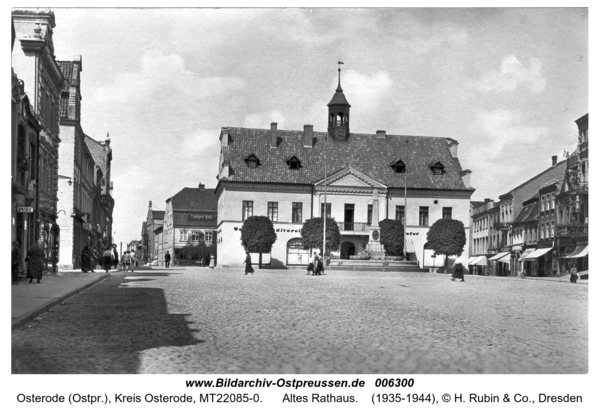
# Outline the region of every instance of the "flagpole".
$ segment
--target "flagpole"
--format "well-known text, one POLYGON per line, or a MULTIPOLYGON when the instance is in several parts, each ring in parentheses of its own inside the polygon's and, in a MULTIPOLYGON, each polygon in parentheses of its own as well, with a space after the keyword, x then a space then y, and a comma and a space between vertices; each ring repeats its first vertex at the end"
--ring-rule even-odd
MULTIPOLYGON (((406 244, 407 218, 407 165, 408 161, 407 158, 405 162, 404 181, 404 214, 403 218, 404 222, 403 229, 403 241, 404 257, 404 261, 408 261, 406 244)), ((406 153, 408 153, 408 139, 406 139, 406 153)))
POLYGON ((325 257, 326 235, 326 223, 327 215, 326 211, 327 207, 327 163, 327 135, 326 133, 324 143, 325 165, 325 172, 324 191, 324 195, 323 212, 322 217, 323 215, 323 243, 322 254, 325 267, 325 257))

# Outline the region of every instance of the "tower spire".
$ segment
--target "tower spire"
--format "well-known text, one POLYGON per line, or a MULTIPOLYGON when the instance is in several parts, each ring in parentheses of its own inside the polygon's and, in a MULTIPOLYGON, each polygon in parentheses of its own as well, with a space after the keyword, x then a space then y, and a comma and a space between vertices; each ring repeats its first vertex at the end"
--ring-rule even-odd
POLYGON ((338 86, 336 90, 336 92, 343 92, 343 90, 341 86, 341 65, 344 64, 344 63, 339 60, 338 61, 338 86))

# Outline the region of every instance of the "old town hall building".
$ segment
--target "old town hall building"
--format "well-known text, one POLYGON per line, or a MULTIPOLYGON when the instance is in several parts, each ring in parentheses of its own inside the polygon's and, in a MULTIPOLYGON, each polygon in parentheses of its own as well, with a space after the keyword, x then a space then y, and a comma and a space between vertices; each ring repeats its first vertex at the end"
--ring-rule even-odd
MULTIPOLYGON (((309 252, 302 249, 300 231, 305 220, 325 214, 336 219, 341 231, 340 250, 331 254, 332 260, 358 254, 368 249, 373 228, 382 219, 406 220, 406 244, 411 260, 417 260, 421 267, 433 266, 433 251, 427 249, 426 234, 433 223, 442 218, 450 218, 462 221, 469 232, 470 195, 475 191, 470 185, 470 171, 462 168, 457 156, 458 141, 451 138, 393 135, 379 129, 375 134, 353 133, 350 128, 350 105, 345 96, 338 75, 338 86, 333 97, 327 106, 328 128, 326 132, 314 131, 312 125, 305 125, 303 131, 279 130, 276 123, 272 123, 270 129, 223 127, 220 134, 221 146, 217 192, 218 202, 217 253, 220 267, 242 266, 245 253, 240 241, 240 230, 246 218, 253 215, 267 216, 273 223, 278 237, 269 256, 262 259, 273 267, 285 267, 307 264, 309 252)), ((468 257, 469 245, 465 245, 463 260, 468 257)))

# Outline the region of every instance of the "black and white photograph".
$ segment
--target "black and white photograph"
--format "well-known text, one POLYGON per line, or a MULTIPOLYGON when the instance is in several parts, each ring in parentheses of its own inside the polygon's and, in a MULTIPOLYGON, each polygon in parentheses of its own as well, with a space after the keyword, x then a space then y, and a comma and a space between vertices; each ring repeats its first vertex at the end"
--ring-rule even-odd
POLYGON ((590 7, 565 4, 520 4, 490 7, 414 4, 350 5, 337 2, 314 7, 275 5, 93 5, 4 7, 11 17, 11 161, 11 269, 11 326, 8 404, 17 408, 136 410, 163 408, 219 410, 303 409, 357 411, 437 405, 439 409, 540 409, 549 407, 588 411, 599 404, 592 392, 595 324, 589 306, 590 233, 588 121, 590 109, 590 7))

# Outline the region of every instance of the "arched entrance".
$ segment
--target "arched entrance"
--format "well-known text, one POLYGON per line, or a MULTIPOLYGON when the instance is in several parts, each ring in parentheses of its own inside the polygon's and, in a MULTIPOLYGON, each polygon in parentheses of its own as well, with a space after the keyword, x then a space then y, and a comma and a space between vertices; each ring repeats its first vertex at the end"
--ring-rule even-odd
POLYGON ((287 250, 286 265, 308 265, 309 261, 309 251, 303 249, 303 244, 301 238, 294 238, 289 240, 287 244, 287 250))
POLYGON ((345 242, 341 244, 340 253, 340 257, 343 259, 350 259, 350 255, 356 255, 354 243, 350 242, 345 242))

